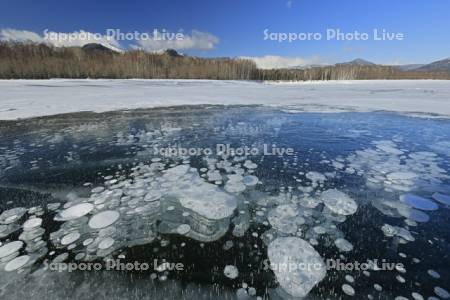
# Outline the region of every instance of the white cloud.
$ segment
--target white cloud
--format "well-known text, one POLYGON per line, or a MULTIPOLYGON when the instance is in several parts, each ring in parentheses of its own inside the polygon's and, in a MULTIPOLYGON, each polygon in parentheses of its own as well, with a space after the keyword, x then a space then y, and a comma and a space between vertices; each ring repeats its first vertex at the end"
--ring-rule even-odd
POLYGON ((39 35, 33 32, 24 30, 6 29, 1 29, 0 32, 0 40, 4 41, 8 41, 29 42, 44 42, 43 38, 39 35))
POLYGON ((96 43, 120 52, 120 46, 119 42, 113 39, 112 37, 95 33, 88 32, 81 30, 69 33, 53 32, 48 31, 45 34, 44 40, 49 43, 57 47, 64 47, 83 46, 90 43, 96 43))
MULTIPOLYGON (((119 42, 112 35, 102 35, 98 33, 93 33, 82 30, 67 33, 48 31, 44 31, 42 35, 31 31, 11 29, 0 29, 0 40, 10 41, 46 43, 58 47, 83 46, 90 43, 97 43, 120 52, 122 47, 119 42)), ((132 40, 135 44, 130 47, 141 49, 148 51, 156 51, 168 49, 183 50, 211 50, 219 43, 219 39, 210 33, 194 30, 189 34, 180 34, 179 39, 172 36, 155 36, 155 33, 147 34, 149 38, 143 39, 132 40)))
POLYGON ((319 57, 315 56, 311 58, 295 57, 288 57, 272 55, 267 55, 260 57, 242 57, 240 58, 253 60, 256 64, 258 68, 265 69, 283 68, 298 67, 302 67, 310 65, 321 65, 326 63, 319 57))
POLYGON ((65 33, 49 31, 46 31, 41 35, 34 32, 24 30, 8 29, 0 29, 0 40, 7 41, 28 42, 45 43, 56 47, 60 47, 83 46, 90 43, 97 43, 117 51, 121 51, 119 42, 105 35, 91 33, 82 30, 69 33, 65 33))
POLYGON ((172 38, 174 39, 149 39, 141 40, 137 41, 137 45, 133 45, 134 48, 139 48, 148 51, 156 51, 168 49, 183 50, 209 50, 214 49, 215 45, 219 43, 219 39, 215 36, 209 33, 193 30, 190 35, 188 34, 183 34, 182 38, 178 39, 172 38))

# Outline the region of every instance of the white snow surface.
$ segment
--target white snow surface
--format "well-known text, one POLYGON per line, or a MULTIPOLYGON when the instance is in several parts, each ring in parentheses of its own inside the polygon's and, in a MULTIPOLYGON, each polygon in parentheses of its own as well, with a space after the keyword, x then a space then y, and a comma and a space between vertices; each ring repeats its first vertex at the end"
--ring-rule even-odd
POLYGON ((9 120, 83 111, 103 112, 116 110, 204 104, 220 105, 255 104, 283 107, 290 112, 312 112, 371 111, 383 110, 405 113, 417 116, 432 115, 450 118, 450 81, 436 80, 408 80, 388 81, 384 80, 364 81, 288 82, 219 81, 207 80, 144 80, 132 79, 128 80, 84 79, 52 79, 50 80, 0 80, 0 119, 9 120))

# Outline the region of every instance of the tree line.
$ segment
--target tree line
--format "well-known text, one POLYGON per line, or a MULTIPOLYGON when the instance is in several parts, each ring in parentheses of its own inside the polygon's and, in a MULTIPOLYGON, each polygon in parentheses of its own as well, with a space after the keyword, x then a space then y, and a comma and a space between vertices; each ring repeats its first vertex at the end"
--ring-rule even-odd
POLYGON ((147 52, 140 50, 133 50, 122 53, 115 52, 103 47, 66 47, 58 48, 43 44, 0 42, 0 79, 37 79, 60 78, 133 78, 158 79, 206 79, 229 80, 292 80, 296 81, 313 80, 341 80, 364 79, 450 79, 450 74, 445 72, 405 72, 389 66, 367 66, 341 65, 300 69, 276 69, 268 70, 258 69, 255 63, 250 60, 234 58, 203 58, 179 55, 174 51, 167 51, 160 54, 147 52))

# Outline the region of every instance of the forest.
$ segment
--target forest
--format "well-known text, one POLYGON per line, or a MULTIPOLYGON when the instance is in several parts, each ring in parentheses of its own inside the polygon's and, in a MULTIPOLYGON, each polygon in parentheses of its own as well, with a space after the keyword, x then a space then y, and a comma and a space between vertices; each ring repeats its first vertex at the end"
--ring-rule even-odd
POLYGON ((165 79, 202 79, 225 80, 285 80, 294 81, 317 80, 355 80, 378 79, 450 79, 450 72, 419 72, 403 71, 391 66, 372 65, 366 66, 337 64, 339 65, 301 69, 258 69, 254 61, 237 58, 204 58, 180 55, 175 50, 170 50, 160 53, 150 53, 140 50, 132 50, 121 53, 113 51, 98 44, 89 44, 83 47, 54 47, 44 44, 0 42, 0 79, 38 79, 61 78, 107 78, 111 79, 120 78, 165 79))

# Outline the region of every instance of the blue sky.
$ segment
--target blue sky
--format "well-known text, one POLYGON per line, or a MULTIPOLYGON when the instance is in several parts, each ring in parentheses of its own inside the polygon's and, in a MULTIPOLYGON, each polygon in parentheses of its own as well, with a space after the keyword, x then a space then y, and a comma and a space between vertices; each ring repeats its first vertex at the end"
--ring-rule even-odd
MULTIPOLYGON (((164 29, 174 32, 180 31, 191 39, 187 42, 178 44, 178 51, 201 56, 261 57, 270 56, 276 61, 282 58, 297 64, 343 62, 359 57, 379 63, 391 64, 396 63, 422 63, 450 57, 450 0, 380 0, 362 1, 352 0, 245 0, 209 1, 203 0, 107 1, 82 0, 65 2, 49 0, 32 1, 16 0, 12 1, 0 0, 0 29, 26 30, 42 36, 45 29, 57 32, 67 32, 83 31, 105 34, 107 28, 117 28, 124 32, 150 32, 155 29, 164 29), (303 41, 281 42, 263 39, 266 28, 271 33, 281 33, 318 32, 324 36, 318 41, 303 41), (326 40, 326 29, 339 29, 343 32, 366 32, 371 35, 368 41, 344 41, 326 40), (405 34, 403 41, 374 41, 372 35, 373 29, 385 30, 405 34)), ((119 42, 122 48, 128 47, 135 42, 119 42)), ((152 49, 165 45, 161 43, 156 46, 152 44, 152 49)))

